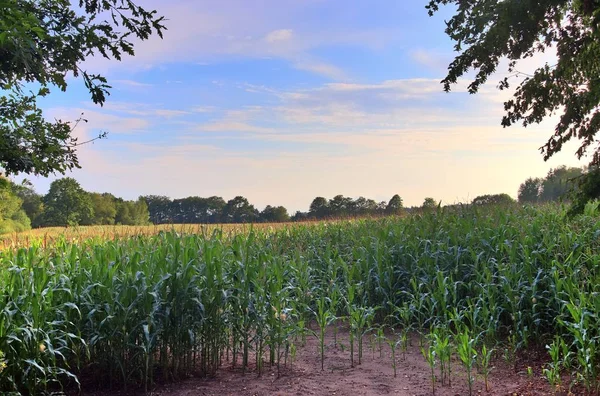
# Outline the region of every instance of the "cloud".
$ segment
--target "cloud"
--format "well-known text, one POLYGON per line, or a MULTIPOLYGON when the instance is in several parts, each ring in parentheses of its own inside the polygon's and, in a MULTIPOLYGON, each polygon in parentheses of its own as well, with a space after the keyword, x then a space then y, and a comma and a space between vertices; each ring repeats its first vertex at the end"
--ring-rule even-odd
POLYGON ((197 126, 196 130, 200 131, 215 132, 249 132, 260 133, 275 132, 272 128, 263 127, 249 124, 241 122, 227 121, 223 121, 221 122, 214 122, 201 125, 197 126))
POLYGON ((144 83, 132 80, 122 79, 114 79, 110 82, 116 84, 131 87, 140 88, 147 87, 151 87, 152 85, 153 84, 144 83))
POLYGON ((149 117, 168 118, 172 118, 190 114, 192 110, 171 109, 157 108, 150 104, 142 103, 133 103, 114 101, 107 101, 103 107, 103 112, 108 112, 125 114, 149 117))
POLYGON ((279 29, 281 30, 276 30, 272 31, 266 35, 265 39, 268 43, 272 43, 291 40, 293 33, 291 29, 279 29))
POLYGON ((230 0, 221 2, 181 0, 174 1, 166 8, 162 2, 154 2, 160 13, 165 15, 167 28, 163 39, 155 37, 143 42, 135 42, 135 57, 123 57, 121 63, 96 57, 85 62, 84 68, 96 72, 119 75, 123 71, 134 73, 174 62, 195 64, 202 66, 212 65, 233 59, 276 59, 286 61, 293 67, 333 79, 347 78, 341 71, 342 67, 317 55, 319 50, 338 46, 360 48, 377 51, 396 39, 399 35, 397 31, 375 27, 352 27, 332 19, 326 26, 318 21, 320 2, 284 0, 272 2, 267 6, 258 7, 242 0, 230 0), (309 15, 311 19, 296 18, 301 13, 309 15))
POLYGON ((425 67, 431 71, 435 72, 441 75, 446 75, 448 66, 456 54, 448 51, 443 52, 436 50, 418 48, 410 51, 408 56, 417 64, 425 67))
POLYGON ((216 107, 212 106, 195 106, 190 109, 191 112, 198 113, 211 113, 215 111, 216 109, 216 107))
POLYGON ((328 77, 334 80, 342 80, 347 78, 346 73, 340 68, 330 64, 318 61, 301 61, 294 64, 297 69, 309 71, 320 75, 328 77))
POLYGON ((149 115, 157 115, 155 116, 170 118, 185 115, 190 114, 190 112, 183 110, 161 109, 156 109, 149 112, 149 115))

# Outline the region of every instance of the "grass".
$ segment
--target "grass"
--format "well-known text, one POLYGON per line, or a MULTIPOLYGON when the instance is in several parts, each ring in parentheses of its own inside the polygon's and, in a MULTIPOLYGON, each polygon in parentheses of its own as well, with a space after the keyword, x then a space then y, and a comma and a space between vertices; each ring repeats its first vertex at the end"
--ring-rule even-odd
MULTIPOLYGON (((157 378, 171 382, 196 371, 211 376, 227 358, 244 371, 251 369, 250 357, 256 355, 258 375, 262 364, 281 366, 307 333, 309 325, 316 315, 324 325, 337 316, 334 327, 348 321, 353 339, 348 364, 353 366, 356 345, 360 364, 363 337, 373 328, 384 326, 414 330, 422 334, 444 334, 433 348, 456 351, 471 370, 476 362, 476 351, 509 349, 515 353, 535 343, 554 342, 565 347, 552 348, 552 366, 570 372, 576 384, 593 393, 598 390, 597 369, 600 359, 600 221, 592 214, 575 219, 566 219, 562 207, 540 208, 442 210, 408 217, 248 229, 186 228, 152 235, 100 234, 91 239, 58 237, 50 243, 34 242, 25 248, 5 249, 0 255, 0 392, 39 394, 77 385, 81 375, 112 387, 149 389, 157 378)), ((447 360, 446 352, 428 354, 432 367, 447 360)), ((322 345, 322 358, 326 365, 327 348, 322 345)), ((547 374, 556 383, 556 372, 547 374)), ((437 384, 432 370, 432 388, 437 384)))

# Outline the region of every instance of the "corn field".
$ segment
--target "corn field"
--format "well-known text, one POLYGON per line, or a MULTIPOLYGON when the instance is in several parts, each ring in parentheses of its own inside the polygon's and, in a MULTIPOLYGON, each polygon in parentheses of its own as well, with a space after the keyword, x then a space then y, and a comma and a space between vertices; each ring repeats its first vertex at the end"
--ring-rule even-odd
MULTIPOLYGON (((530 346, 548 346, 548 361, 543 371, 552 388, 576 386, 591 394, 598 393, 600 360, 600 220, 592 214, 573 219, 566 218, 562 207, 490 210, 469 208, 396 218, 304 225, 274 229, 251 229, 231 236, 216 228, 209 233, 164 232, 107 240, 71 241, 65 238, 46 246, 37 241, 27 248, 7 249, 0 254, 0 393, 42 394, 77 388, 81 378, 121 389, 150 389, 155 381, 175 381, 193 373, 212 376, 224 361, 231 361, 242 370, 261 375, 265 363, 277 367, 288 364, 306 336, 323 337, 324 332, 343 324, 350 329, 349 365, 361 364, 364 337, 368 334, 396 334, 402 349, 408 332, 421 334, 423 357, 431 364, 433 389, 465 378, 452 378, 449 356, 457 356, 469 373, 477 367, 484 373, 493 351, 502 351, 508 360, 530 346)), ((328 355, 322 345, 320 358, 326 361, 328 355)), ((476 378, 468 374, 469 387, 476 378)))
POLYGON ((97 242, 141 236, 148 236, 167 231, 188 234, 210 234, 215 230, 222 231, 227 234, 247 233, 250 229, 257 230, 268 230, 284 228, 295 225, 292 223, 261 223, 257 224, 167 224, 140 226, 112 225, 79 226, 67 227, 44 227, 16 233, 0 234, 0 250, 26 248, 34 244, 39 244, 44 247, 61 242, 81 243, 92 239, 97 242))

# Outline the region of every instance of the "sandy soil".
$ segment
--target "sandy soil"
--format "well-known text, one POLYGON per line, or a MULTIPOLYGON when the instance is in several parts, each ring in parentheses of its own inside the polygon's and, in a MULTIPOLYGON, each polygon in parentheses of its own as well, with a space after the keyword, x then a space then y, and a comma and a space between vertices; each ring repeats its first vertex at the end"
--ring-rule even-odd
MULTIPOLYGON (((309 337, 305 346, 298 348, 297 356, 292 366, 281 367, 279 379, 277 375, 277 368, 265 364, 262 376, 258 377, 253 364, 244 375, 239 367, 233 368, 231 362, 225 362, 215 377, 210 379, 193 377, 177 383, 156 387, 150 394, 154 396, 230 395, 243 396, 276 395, 353 395, 384 395, 417 396, 433 395, 430 370, 418 347, 418 338, 414 337, 404 359, 399 349, 397 353, 397 377, 394 376, 391 360, 391 349, 385 343, 380 355, 378 347, 373 353, 369 340, 365 339, 362 363, 351 368, 347 332, 338 333, 338 346, 334 346, 333 331, 327 333, 324 370, 322 372, 318 344, 316 337, 309 337)), ((493 361, 494 368, 489 380, 489 393, 485 389, 483 378, 479 374, 473 386, 473 395, 548 395, 553 394, 546 383, 540 378, 541 368, 535 368, 533 377, 528 376, 523 362, 519 362, 520 369, 515 370, 514 365, 507 362, 500 356, 493 361)), ((451 387, 446 382, 443 386, 437 378, 436 383, 435 395, 446 396, 469 395, 465 371, 455 357, 452 367, 453 374, 451 387)), ((89 393, 97 396, 114 395, 125 395, 121 392, 94 392, 89 393)), ((436 376, 439 376, 439 368, 435 367, 436 376)))

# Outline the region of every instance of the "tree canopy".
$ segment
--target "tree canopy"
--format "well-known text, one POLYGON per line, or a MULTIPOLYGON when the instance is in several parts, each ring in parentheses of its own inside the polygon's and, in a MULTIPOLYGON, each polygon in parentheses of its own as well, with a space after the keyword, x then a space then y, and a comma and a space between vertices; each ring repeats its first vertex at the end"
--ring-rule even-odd
POLYGON ((422 205, 422 209, 427 211, 431 210, 435 210, 437 208, 441 205, 441 201, 439 202, 434 199, 435 198, 430 197, 426 197, 422 205))
MULTIPOLYGON (((567 199, 575 199, 576 202, 581 195, 580 190, 581 186, 576 182, 582 174, 587 174, 584 169, 575 167, 560 166, 549 170, 547 176, 543 178, 527 178, 520 186, 518 192, 518 199, 520 203, 544 203, 557 201, 567 199)), ((584 204, 583 201, 578 204, 584 204)))
POLYGON ((0 167, 8 174, 23 172, 46 176, 55 172, 62 173, 79 165, 75 147, 80 143, 72 134, 73 123, 61 120, 47 121, 37 103, 37 99, 48 95, 51 88, 67 89, 67 77, 71 75, 82 79, 94 103, 103 105, 111 87, 103 76, 82 69, 82 62, 93 55, 120 61, 124 54, 135 55, 132 39, 147 40, 154 32, 162 38, 164 18, 135 4, 130 0, 78 0, 78 8, 69 0, 3 0, 0 4, 0 89, 8 93, 0 98, 0 167))
POLYGON ((478 196, 472 200, 472 205, 483 206, 490 205, 501 206, 505 206, 514 204, 515 200, 506 193, 502 193, 498 194, 489 194, 478 196))
POLYGON ((397 194, 395 194, 390 200, 387 205, 385 210, 387 214, 398 214, 402 212, 403 208, 403 202, 401 197, 397 194))
POLYGON ((93 201, 89 194, 83 190, 79 184, 75 179, 67 177, 53 181, 47 194, 43 199, 45 210, 43 216, 42 225, 76 226, 77 225, 88 225, 93 223, 94 211, 93 201))
POLYGON ((30 228, 30 220, 22 208, 23 201, 15 192, 16 186, 6 178, 0 176, 0 234, 10 232, 24 231, 30 228))
POLYGON ((474 1, 452 0, 430 0, 427 6, 430 15, 436 13, 441 5, 454 5, 457 11, 446 24, 446 33, 455 43, 454 49, 459 53, 449 66, 447 75, 442 81, 445 90, 450 91, 452 86, 471 69, 475 69, 475 76, 468 86, 469 92, 476 93, 479 89, 498 68, 502 59, 507 59, 509 75, 503 78, 499 85, 499 89, 508 89, 513 83, 514 76, 525 77, 518 83, 513 98, 504 103, 505 112, 501 124, 506 127, 518 123, 527 126, 534 123, 539 123, 552 114, 561 114, 554 132, 540 149, 545 161, 561 150, 564 144, 573 139, 581 141, 576 154, 579 159, 588 153, 590 146, 595 145, 591 157, 590 166, 600 165, 600 146, 596 144, 595 136, 600 127, 600 2, 593 0, 546 0, 534 1, 512 0, 484 0, 474 1), (518 61, 546 51, 551 52, 556 51, 557 63, 540 65, 531 75, 518 72, 518 61))

